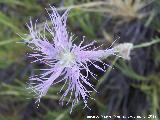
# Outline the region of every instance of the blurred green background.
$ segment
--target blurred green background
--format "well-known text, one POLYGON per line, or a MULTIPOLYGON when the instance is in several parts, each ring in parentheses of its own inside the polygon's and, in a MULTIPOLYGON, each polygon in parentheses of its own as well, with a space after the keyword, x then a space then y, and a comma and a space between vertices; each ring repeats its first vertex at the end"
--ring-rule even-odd
MULTIPOLYGON (((147 120, 149 115, 155 115, 157 120, 160 114, 160 43, 160 0, 79 0, 0 0, 0 120, 86 120, 88 115, 98 115, 103 120, 104 118, 100 115, 114 115, 135 116, 139 115, 146 118, 142 119, 147 120), (65 106, 67 105, 61 106, 59 103, 59 99, 61 95, 56 93, 61 89, 61 85, 55 86, 51 88, 46 96, 42 98, 39 108, 37 108, 33 95, 28 92, 26 88, 29 77, 38 71, 34 70, 43 66, 40 64, 30 64, 31 60, 26 55, 31 51, 23 44, 17 43, 23 40, 16 34, 23 35, 29 32, 25 24, 29 22, 29 18, 31 17, 33 21, 38 20, 38 28, 41 29, 43 23, 48 17, 45 8, 49 9, 49 4, 55 6, 61 14, 66 8, 72 8, 69 15, 68 22, 68 30, 77 36, 78 36, 77 41, 83 38, 81 36, 86 36, 85 43, 90 42, 93 40, 97 40, 99 44, 103 44, 103 49, 108 47, 115 39, 119 38, 115 44, 127 42, 133 43, 136 47, 131 53, 131 61, 126 61, 121 59, 113 58, 105 59, 106 62, 115 68, 113 69, 108 68, 106 72, 103 73, 93 68, 94 72, 98 74, 98 80, 90 79, 98 91, 98 93, 93 93, 91 96, 97 100, 89 100, 89 105, 92 110, 87 109, 83 109, 84 105, 80 103, 74 108, 72 114, 69 113, 71 105, 65 106)), ((151 120, 156 118, 150 117, 151 120)))

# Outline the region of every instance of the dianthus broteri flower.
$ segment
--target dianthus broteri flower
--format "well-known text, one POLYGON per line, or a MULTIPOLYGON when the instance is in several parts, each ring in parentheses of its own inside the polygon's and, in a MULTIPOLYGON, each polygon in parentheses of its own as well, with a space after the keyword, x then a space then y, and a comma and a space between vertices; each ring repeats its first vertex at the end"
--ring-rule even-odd
MULTIPOLYGON (((87 102, 88 98, 91 98, 91 93, 94 89, 96 91, 88 78, 88 75, 92 75, 95 79, 96 75, 90 71, 89 66, 91 64, 96 68, 100 70, 105 71, 105 69, 95 64, 96 61, 101 62, 104 66, 108 65, 101 60, 111 55, 115 55, 115 49, 111 48, 103 50, 97 50, 97 47, 89 51, 90 47, 94 45, 95 41, 89 44, 84 45, 84 39, 77 45, 73 43, 73 35, 67 32, 66 23, 69 10, 66 10, 63 15, 58 14, 57 9, 51 6, 51 13, 48 12, 48 14, 52 24, 50 25, 46 21, 44 25, 43 32, 38 30, 35 23, 34 25, 30 19, 30 23, 27 25, 30 33, 29 34, 30 39, 24 39, 24 41, 30 48, 35 51, 28 56, 36 58, 35 62, 40 62, 45 64, 49 67, 46 69, 42 69, 43 71, 41 74, 30 77, 29 89, 30 89, 35 93, 37 100, 36 102, 40 102, 41 97, 45 96, 51 86, 53 86, 58 83, 62 82, 68 87, 64 91, 62 96, 60 100, 62 103, 67 95, 70 96, 68 102, 72 101, 72 106, 71 108, 75 105, 82 99, 84 103, 85 107, 88 107, 87 102), (50 34, 50 42, 47 37, 46 32, 50 34), (87 90, 86 86, 92 87, 92 90, 87 90), (82 70, 87 72, 85 75, 81 73, 82 70)), ((64 89, 64 86, 61 88, 64 89)))

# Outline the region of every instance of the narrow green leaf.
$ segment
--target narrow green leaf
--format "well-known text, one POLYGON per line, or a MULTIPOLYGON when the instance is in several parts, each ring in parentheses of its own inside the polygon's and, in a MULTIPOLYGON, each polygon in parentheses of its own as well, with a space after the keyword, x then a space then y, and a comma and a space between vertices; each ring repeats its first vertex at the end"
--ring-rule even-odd
POLYGON ((0 23, 12 29, 13 31, 18 32, 19 30, 19 29, 16 25, 15 27, 15 23, 13 23, 13 21, 3 13, 1 11, 0 13, 0 23))

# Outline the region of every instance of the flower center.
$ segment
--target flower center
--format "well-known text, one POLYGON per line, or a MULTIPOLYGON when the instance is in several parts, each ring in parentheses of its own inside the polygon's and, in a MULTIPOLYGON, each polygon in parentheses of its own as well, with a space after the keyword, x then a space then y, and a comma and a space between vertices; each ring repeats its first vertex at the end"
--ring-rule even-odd
POLYGON ((70 67, 74 64, 75 60, 75 55, 72 53, 68 51, 63 52, 60 56, 60 64, 64 66, 65 67, 70 67))

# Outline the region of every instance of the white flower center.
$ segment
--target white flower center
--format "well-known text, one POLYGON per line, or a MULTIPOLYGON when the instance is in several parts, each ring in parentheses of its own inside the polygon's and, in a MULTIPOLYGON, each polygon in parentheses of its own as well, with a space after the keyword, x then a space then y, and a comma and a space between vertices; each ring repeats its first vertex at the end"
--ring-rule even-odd
POLYGON ((72 53, 67 51, 66 53, 66 51, 61 54, 60 55, 60 64, 64 66, 65 67, 70 67, 74 64, 75 60, 75 55, 72 53))

